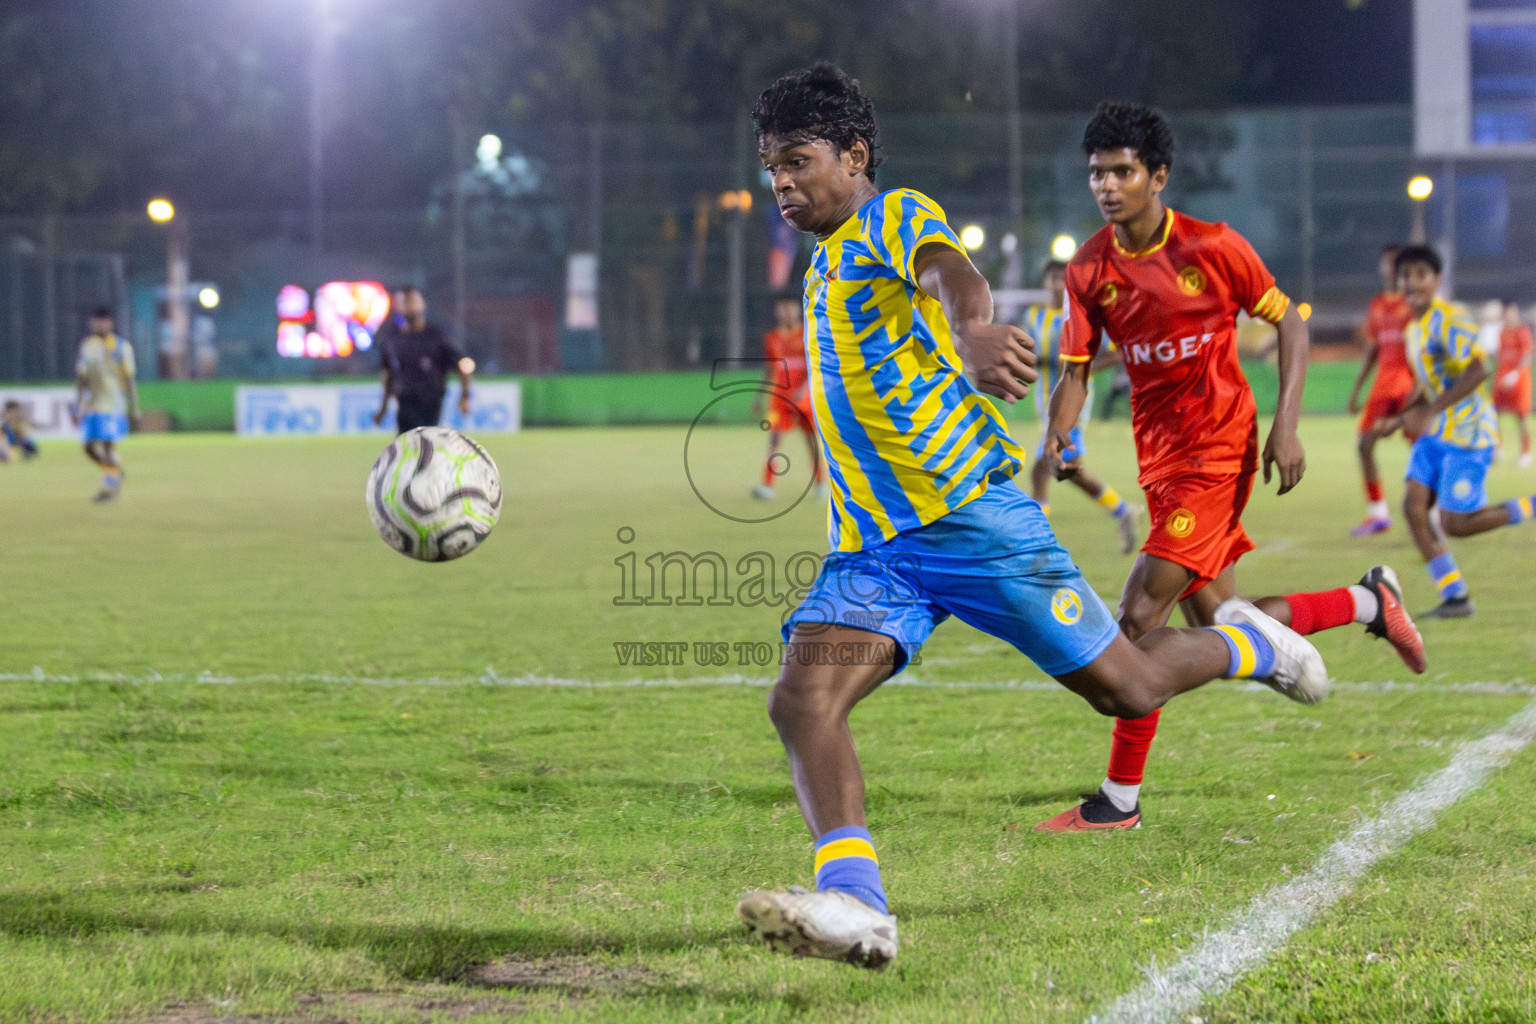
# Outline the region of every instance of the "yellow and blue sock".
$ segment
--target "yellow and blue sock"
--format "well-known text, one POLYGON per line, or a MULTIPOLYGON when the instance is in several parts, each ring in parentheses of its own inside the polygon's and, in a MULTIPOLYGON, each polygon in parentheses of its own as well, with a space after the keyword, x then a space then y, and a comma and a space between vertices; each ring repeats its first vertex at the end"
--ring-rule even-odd
POLYGON ((1222 637, 1228 646, 1230 659, 1226 678, 1266 678, 1274 671, 1275 653, 1272 645, 1259 629, 1247 624, 1208 627, 1222 637))
POLYGON ((815 870, 817 891, 835 890, 848 893, 883 913, 888 913, 888 905, 870 832, 864 827, 848 826, 825 832, 815 843, 815 870))
POLYGON ((1536 518, 1536 495, 1508 500, 1504 504, 1509 517, 1509 525, 1515 525, 1536 518))
POLYGON ((118 489, 121 483, 123 474, 122 470, 117 468, 113 468, 108 470, 104 473, 103 480, 103 487, 109 490, 114 490, 118 489))
POLYGON ((1454 557, 1447 551, 1428 562, 1428 571, 1443 600, 1454 600, 1467 597, 1469 590, 1458 568, 1454 557))
POLYGON ((1128 507, 1121 495, 1112 487, 1106 484, 1096 500, 1099 504, 1107 509, 1114 518, 1120 519, 1127 513, 1128 507))

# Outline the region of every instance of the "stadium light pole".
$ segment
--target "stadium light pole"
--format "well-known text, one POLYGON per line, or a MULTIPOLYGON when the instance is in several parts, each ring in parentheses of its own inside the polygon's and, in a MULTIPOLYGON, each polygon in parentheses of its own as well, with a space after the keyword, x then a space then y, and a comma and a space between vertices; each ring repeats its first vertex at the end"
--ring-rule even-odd
POLYGON ((168 376, 172 379, 185 379, 190 331, 190 318, 185 295, 188 284, 188 266, 185 225, 185 218, 178 218, 174 204, 163 198, 157 198, 147 205, 147 214, 153 222, 167 226, 167 270, 166 277, 167 321, 169 329, 168 348, 171 354, 164 362, 168 376))
POLYGON ((1006 93, 1008 162, 1007 170, 1009 230, 1017 232, 1022 228, 1024 217, 1024 202, 1022 120, 1020 101, 1019 34, 1019 0, 1005 0, 1004 44, 1006 48, 1004 64, 1003 84, 1006 93))
POLYGON ((325 243, 324 194, 324 121, 326 108, 325 77, 332 30, 332 0, 315 0, 314 21, 311 39, 311 49, 309 121, 309 165, 310 244, 316 266, 313 272, 318 273, 318 265, 325 243))
POLYGON ((1427 239, 1426 212, 1426 202, 1433 193, 1434 185, 1432 178, 1422 175, 1411 178, 1407 185, 1407 193, 1412 201, 1413 217, 1410 241, 1416 244, 1424 244, 1427 239))

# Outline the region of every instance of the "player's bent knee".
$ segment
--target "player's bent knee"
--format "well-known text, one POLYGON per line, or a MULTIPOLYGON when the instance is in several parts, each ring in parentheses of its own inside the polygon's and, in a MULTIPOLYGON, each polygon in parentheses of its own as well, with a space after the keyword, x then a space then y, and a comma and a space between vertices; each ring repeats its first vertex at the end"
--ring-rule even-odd
POLYGON ((1117 639, 1089 665, 1059 677, 1058 681, 1083 698, 1096 711, 1104 716, 1131 719, 1146 717, 1163 703, 1154 695, 1148 660, 1131 641, 1122 638, 1117 639))
POLYGON ((1470 517, 1462 513, 1447 512, 1442 508, 1441 517, 1441 526, 1447 535, 1453 537, 1462 537, 1469 536, 1476 532, 1472 527, 1470 517))
POLYGON ((829 680, 787 674, 782 676, 769 693, 768 711, 771 722, 782 732, 808 722, 819 721, 847 715, 847 706, 829 680))

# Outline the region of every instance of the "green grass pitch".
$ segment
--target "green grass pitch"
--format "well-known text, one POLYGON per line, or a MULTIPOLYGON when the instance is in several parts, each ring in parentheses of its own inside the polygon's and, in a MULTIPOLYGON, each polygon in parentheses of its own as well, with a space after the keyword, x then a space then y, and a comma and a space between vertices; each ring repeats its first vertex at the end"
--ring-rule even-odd
MULTIPOLYGON (((34 464, 0 466, 5 621, 0 662, 0 1019, 35 1021, 394 1020, 761 1021, 1079 1021, 1141 980, 1141 966, 1172 961, 1254 896, 1310 866, 1329 843, 1532 699, 1454 684, 1530 682, 1536 635, 1529 627, 1536 527, 1454 543, 1481 610, 1475 620, 1427 624, 1429 689, 1342 688, 1316 708, 1224 685, 1176 700, 1165 715, 1144 794, 1146 826, 1134 834, 1040 837, 1029 829, 1100 780, 1110 725, 1065 691, 996 685, 1044 678, 1008 647, 952 621, 905 677, 858 709, 853 721, 870 784, 869 815, 904 944, 888 973, 777 958, 749 944, 732 910, 748 887, 810 882, 810 849, 765 706, 757 644, 775 642, 783 604, 737 601, 755 551, 775 564, 777 597, 796 553, 825 551, 824 517, 809 501, 766 523, 748 523, 762 435, 733 427, 686 434, 682 428, 547 430, 484 439, 507 483, 502 522, 480 550, 452 565, 418 565, 388 550, 368 525, 362 486, 379 441, 260 441, 210 435, 130 438, 122 500, 94 506, 95 475, 74 446, 51 444, 34 464), (649 555, 716 552, 729 569, 731 604, 626 606, 623 573, 633 564, 647 593, 649 555), (631 665, 641 643, 683 643, 680 665, 631 665)), ((1536 753, 1528 750, 1200 1016, 1208 1021, 1520 1021, 1536 1018, 1536 753)), ((1348 421, 1306 420, 1309 475, 1294 495, 1257 494, 1246 521, 1259 546, 1238 571, 1250 596, 1346 584, 1378 560, 1398 567, 1415 610, 1433 603, 1432 587, 1401 529, 1363 542, 1346 537, 1363 512, 1348 421)), ((1103 510, 1060 486, 1053 502, 1060 535, 1111 605, 1127 569, 1103 510)), ((1317 640, 1338 680, 1406 680, 1392 652, 1350 627, 1317 640)), ((1089 429, 1090 463, 1122 490, 1134 490, 1129 434, 1123 420, 1089 429)), ((1536 490, 1536 476, 1500 463, 1489 482, 1495 499, 1536 490)), ((1400 477, 1406 450, 1395 440, 1382 447, 1389 480, 1400 477)))

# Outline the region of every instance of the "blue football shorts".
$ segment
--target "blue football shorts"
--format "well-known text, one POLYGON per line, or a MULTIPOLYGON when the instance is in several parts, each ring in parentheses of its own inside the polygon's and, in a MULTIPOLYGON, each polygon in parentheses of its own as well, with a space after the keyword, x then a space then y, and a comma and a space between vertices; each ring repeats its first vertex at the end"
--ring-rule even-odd
POLYGON ((816 581, 782 628, 785 641, 801 625, 801 639, 815 641, 815 624, 848 626, 888 636, 898 644, 896 671, 901 671, 938 625, 951 615, 1014 646, 1048 674, 1059 677, 1091 663, 1111 644, 1120 631, 1107 606, 1091 588, 1055 536, 1039 505, 1010 478, 997 478, 981 496, 927 526, 904 532, 886 543, 858 552, 832 552, 823 562, 816 581))
POLYGON ((117 442, 128 434, 129 426, 127 415, 97 412, 85 414, 82 420, 82 435, 84 443, 101 442, 117 442))
POLYGON ((1435 492, 1437 502, 1444 510, 1457 513, 1471 513, 1484 508, 1488 502, 1486 477, 1493 460, 1493 448, 1462 448, 1435 437, 1421 436, 1412 445, 1406 478, 1420 483, 1435 492))
MULTIPOLYGON (((1069 434, 1070 447, 1062 452, 1062 462, 1067 463, 1076 461, 1086 456, 1086 448, 1081 427, 1073 427, 1069 434)), ((1047 435, 1043 434, 1035 454, 1035 460, 1040 462, 1044 458, 1047 435)))

